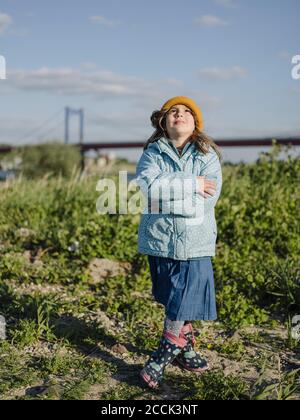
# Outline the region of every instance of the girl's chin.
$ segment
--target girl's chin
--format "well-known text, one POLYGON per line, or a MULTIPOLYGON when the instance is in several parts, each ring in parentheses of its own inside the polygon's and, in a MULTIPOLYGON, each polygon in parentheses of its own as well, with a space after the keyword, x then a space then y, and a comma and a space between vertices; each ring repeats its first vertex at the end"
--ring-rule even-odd
POLYGON ((178 125, 175 125, 171 128, 174 130, 183 130, 187 131, 188 129, 188 127, 184 124, 176 124, 178 125))
POLYGON ((189 132, 186 128, 187 127, 183 127, 177 126, 179 127, 174 127, 172 131, 174 133, 183 133, 188 135, 192 135, 193 133, 193 131, 189 132))

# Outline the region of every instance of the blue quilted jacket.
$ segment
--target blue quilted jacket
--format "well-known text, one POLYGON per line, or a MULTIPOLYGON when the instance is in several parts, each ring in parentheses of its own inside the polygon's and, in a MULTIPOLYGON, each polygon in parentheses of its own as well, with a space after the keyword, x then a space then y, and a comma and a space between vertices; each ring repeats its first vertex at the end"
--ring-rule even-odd
POLYGON ((180 156, 176 148, 171 141, 165 138, 161 138, 156 142, 149 145, 142 155, 137 165, 135 181, 139 184, 147 202, 140 221, 138 236, 138 251, 143 254, 165 257, 180 260, 186 260, 206 256, 215 256, 215 249, 217 234, 217 228, 214 209, 221 192, 222 182, 222 175, 220 161, 215 151, 210 147, 209 152, 205 154, 198 151, 193 143, 187 142, 180 156), (208 179, 215 180, 217 186, 216 195, 205 198, 197 192, 196 176, 204 176, 208 179), (169 194, 162 194, 161 187, 173 185, 169 194), (152 202, 151 199, 157 202, 158 209, 155 213, 150 206, 152 202), (201 216, 197 213, 196 209, 202 209, 201 216))

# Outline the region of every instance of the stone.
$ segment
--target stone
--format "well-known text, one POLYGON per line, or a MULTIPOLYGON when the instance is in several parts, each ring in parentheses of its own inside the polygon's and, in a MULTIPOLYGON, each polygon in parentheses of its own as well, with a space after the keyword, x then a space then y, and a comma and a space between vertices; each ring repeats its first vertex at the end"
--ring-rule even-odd
POLYGON ((114 277, 118 275, 128 275, 131 270, 131 263, 121 262, 105 259, 95 258, 90 261, 88 268, 88 272, 94 284, 101 283, 110 277, 114 277))

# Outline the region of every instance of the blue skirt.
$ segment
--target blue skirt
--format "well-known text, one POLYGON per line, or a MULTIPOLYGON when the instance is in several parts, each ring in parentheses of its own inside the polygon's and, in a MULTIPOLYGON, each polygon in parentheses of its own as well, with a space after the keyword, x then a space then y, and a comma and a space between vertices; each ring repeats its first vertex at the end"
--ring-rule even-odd
POLYGON ((215 320, 217 317, 215 295, 214 276, 211 257, 202 257, 195 259, 185 261, 162 257, 148 255, 150 270, 152 281, 152 292, 155 300, 165 306, 165 315, 171 320, 180 320, 184 321, 201 320, 215 320))

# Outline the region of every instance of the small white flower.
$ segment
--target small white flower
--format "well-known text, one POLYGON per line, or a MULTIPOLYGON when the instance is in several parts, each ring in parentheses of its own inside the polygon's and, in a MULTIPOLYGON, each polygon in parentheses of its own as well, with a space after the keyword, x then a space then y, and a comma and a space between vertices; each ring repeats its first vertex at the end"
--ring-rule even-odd
POLYGON ((79 242, 77 241, 75 241, 72 245, 68 247, 68 251, 73 252, 77 252, 79 249, 79 242))

